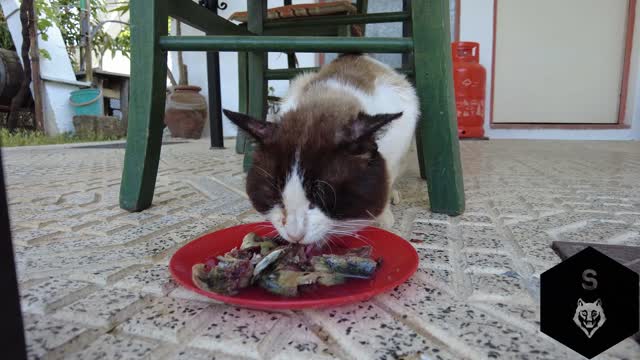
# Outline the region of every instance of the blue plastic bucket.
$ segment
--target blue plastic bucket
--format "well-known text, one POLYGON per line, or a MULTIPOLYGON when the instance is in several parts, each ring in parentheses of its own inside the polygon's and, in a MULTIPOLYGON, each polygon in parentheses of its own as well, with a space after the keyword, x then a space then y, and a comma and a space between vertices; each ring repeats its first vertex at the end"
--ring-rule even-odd
POLYGON ((75 115, 92 115, 99 116, 103 115, 103 94, 100 89, 90 88, 81 89, 71 92, 70 97, 70 102, 74 109, 75 115))

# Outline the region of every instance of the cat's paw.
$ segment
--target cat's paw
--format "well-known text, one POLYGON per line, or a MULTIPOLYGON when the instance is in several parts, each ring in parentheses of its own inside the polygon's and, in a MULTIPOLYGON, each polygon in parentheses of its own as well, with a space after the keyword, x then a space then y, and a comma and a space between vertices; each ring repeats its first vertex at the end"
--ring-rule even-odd
POLYGON ((390 201, 392 205, 396 205, 400 203, 401 201, 401 197, 400 192, 396 189, 392 189, 391 192, 390 201))
POLYGON ((391 211, 389 206, 387 206, 383 212, 378 218, 378 222, 379 226, 385 229, 391 229, 395 223, 395 219, 393 214, 391 211))

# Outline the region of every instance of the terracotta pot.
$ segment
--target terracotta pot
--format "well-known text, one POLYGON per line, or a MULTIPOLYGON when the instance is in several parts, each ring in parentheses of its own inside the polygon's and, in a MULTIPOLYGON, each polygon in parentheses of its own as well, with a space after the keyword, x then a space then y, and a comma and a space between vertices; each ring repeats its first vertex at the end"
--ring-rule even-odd
POLYGON ((169 93, 166 100, 165 116, 164 120, 173 137, 200 139, 207 116, 207 104, 205 98, 200 94, 201 88, 197 86, 183 85, 173 87, 169 88, 169 93))

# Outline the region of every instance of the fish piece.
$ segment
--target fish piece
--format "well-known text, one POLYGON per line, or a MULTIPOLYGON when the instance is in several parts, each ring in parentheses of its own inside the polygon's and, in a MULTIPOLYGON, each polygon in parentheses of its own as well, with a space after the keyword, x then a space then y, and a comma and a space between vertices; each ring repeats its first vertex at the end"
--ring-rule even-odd
POLYGON ((272 250, 278 246, 272 241, 268 239, 259 236, 254 233, 248 233, 243 239, 242 243, 239 250, 251 250, 259 248, 260 250, 260 254, 264 256, 268 254, 272 250))
POLYGON ((314 271, 332 273, 337 273, 346 277, 350 277, 371 278, 377 269, 378 263, 374 260, 370 258, 347 255, 323 255, 314 257, 311 260, 314 271))
POLYGON ((219 262, 215 267, 212 267, 209 271, 204 264, 197 264, 192 267, 192 278, 195 284, 201 289, 227 295, 235 295, 242 289, 250 285, 252 277, 253 269, 250 260, 242 259, 235 259, 232 261, 219 262))
POLYGON ((371 246, 367 245, 368 246, 364 246, 356 248, 349 249, 345 254, 345 255, 361 257, 370 258, 372 255, 372 250, 373 250, 371 246))
POLYGON ((243 288, 255 284, 272 293, 287 297, 298 296, 300 292, 314 291, 318 285, 331 286, 345 283, 348 278, 371 278, 381 262, 371 259, 372 247, 366 246, 347 250, 343 255, 328 254, 320 255, 316 252, 310 251, 308 246, 293 244, 282 244, 280 240, 263 238, 253 233, 249 233, 243 239, 242 245, 217 258, 217 263, 211 267, 204 264, 194 265, 192 269, 193 282, 201 289, 227 295, 235 295, 243 288))
POLYGON ((266 290, 272 293, 283 296, 290 297, 297 296, 299 292, 299 287, 317 284, 328 286, 332 286, 344 283, 346 279, 341 275, 332 273, 314 272, 305 272, 282 270, 284 271, 277 271, 267 274, 260 278, 259 285, 266 290))
POLYGON ((253 276, 256 277, 263 271, 272 264, 278 260, 281 255, 285 252, 286 248, 281 248, 271 252, 267 255, 255 265, 253 272, 253 276))
POLYGON ((281 271, 277 272, 273 272, 260 277, 259 284, 262 288, 272 293, 287 297, 293 297, 298 295, 298 280, 301 273, 293 271, 281 271))

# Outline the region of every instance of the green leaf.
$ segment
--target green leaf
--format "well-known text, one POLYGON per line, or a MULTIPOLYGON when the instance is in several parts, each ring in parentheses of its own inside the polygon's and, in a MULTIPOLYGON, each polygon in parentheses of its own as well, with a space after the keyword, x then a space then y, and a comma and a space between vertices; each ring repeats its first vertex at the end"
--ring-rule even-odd
POLYGON ((49 52, 45 49, 39 49, 40 56, 48 60, 51 60, 52 58, 49 52))
POLYGON ((126 4, 115 8, 109 11, 112 12, 120 12, 120 15, 122 15, 128 12, 129 10, 129 4, 126 4))

